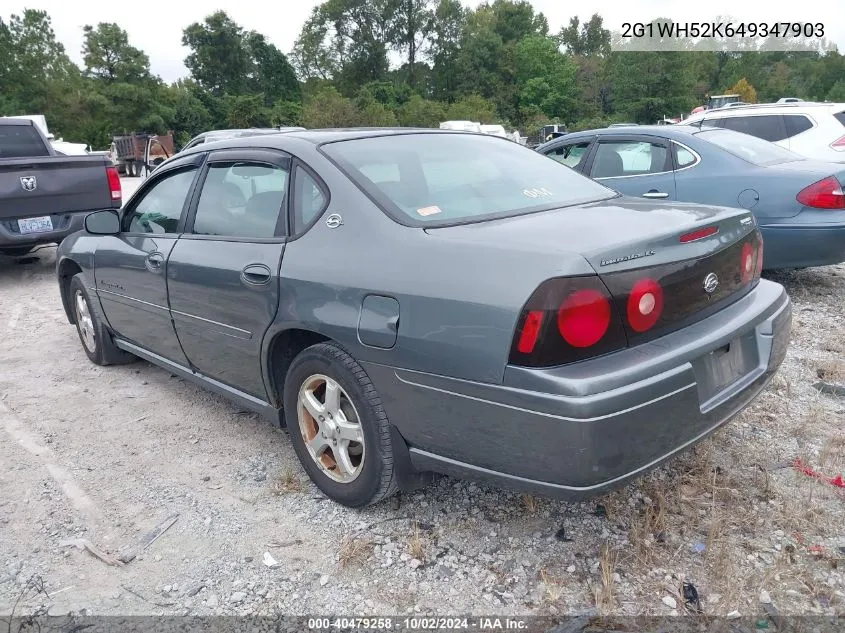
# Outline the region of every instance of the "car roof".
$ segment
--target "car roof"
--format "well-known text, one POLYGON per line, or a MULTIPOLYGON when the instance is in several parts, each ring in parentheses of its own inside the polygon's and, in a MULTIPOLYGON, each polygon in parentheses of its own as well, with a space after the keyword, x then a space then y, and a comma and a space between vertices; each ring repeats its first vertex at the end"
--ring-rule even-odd
POLYGON ((468 134, 486 137, 490 135, 464 131, 433 128, 391 127, 363 127, 359 128, 332 128, 305 130, 286 133, 285 136, 297 138, 317 144, 328 143, 337 141, 389 136, 426 133, 441 134, 468 134))
POLYGON ((293 139, 316 145, 341 141, 390 136, 429 134, 477 136, 507 142, 513 142, 501 136, 457 130, 447 130, 435 128, 420 128, 402 127, 398 128, 375 127, 371 128, 347 128, 315 129, 265 134, 232 136, 216 139, 210 138, 207 143, 195 146, 173 155, 183 157, 191 154, 224 149, 265 147, 284 150, 289 149, 288 141, 293 139))
POLYGON ((34 121, 25 118, 5 117, 0 117, 0 123, 7 125, 33 126, 35 125, 34 121))
POLYGON ((650 135, 661 136, 670 138, 677 137, 679 138, 697 133, 701 130, 696 126, 674 124, 672 125, 634 125, 609 128, 602 128, 571 133, 554 140, 558 141, 562 138, 570 138, 584 136, 623 135, 627 133, 635 135, 650 135))
POLYGON ((736 115, 771 114, 799 113, 803 110, 822 108, 827 108, 833 110, 841 107, 845 108, 845 103, 825 102, 814 102, 803 101, 799 102, 751 104, 730 107, 724 107, 705 110, 694 114, 684 120, 696 120, 717 114, 721 114, 736 115))

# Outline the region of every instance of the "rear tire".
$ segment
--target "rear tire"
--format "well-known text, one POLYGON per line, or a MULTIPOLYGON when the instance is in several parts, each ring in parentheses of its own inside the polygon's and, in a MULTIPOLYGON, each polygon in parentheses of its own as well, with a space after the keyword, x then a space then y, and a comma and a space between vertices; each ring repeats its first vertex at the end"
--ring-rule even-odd
POLYGON ((114 343, 110 332, 105 324, 105 320, 97 300, 92 301, 89 292, 84 283, 84 277, 81 272, 72 277, 68 289, 70 305, 73 312, 76 327, 83 349, 91 362, 102 366, 131 363, 138 359, 135 356, 118 348, 114 343))
POLYGON ((284 408, 286 423, 297 456, 311 479, 326 496, 343 505, 356 508, 374 504, 398 491, 389 423, 381 399, 363 368, 345 351, 334 343, 319 343, 304 350, 292 362, 286 377, 284 389, 284 408))

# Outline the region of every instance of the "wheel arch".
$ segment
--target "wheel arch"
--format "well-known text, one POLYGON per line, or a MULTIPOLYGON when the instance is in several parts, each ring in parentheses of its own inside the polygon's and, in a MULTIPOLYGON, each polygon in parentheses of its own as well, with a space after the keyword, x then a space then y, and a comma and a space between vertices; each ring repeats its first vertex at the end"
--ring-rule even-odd
POLYGON ((323 342, 339 343, 324 334, 297 326, 270 333, 265 344, 264 365, 265 375, 271 402, 278 409, 282 409, 284 386, 286 377, 290 366, 295 357, 305 349, 313 345, 323 342))
POLYGON ((58 280, 62 305, 69 323, 75 324, 75 316, 70 304, 69 290, 71 279, 77 274, 83 272, 82 267, 76 262, 69 258, 65 258, 59 263, 58 270, 58 280))

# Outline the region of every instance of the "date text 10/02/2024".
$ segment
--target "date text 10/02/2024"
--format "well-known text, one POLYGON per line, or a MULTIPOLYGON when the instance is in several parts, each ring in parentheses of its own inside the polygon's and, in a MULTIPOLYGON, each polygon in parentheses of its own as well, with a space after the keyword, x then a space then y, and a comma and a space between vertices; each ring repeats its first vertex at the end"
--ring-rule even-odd
POLYGON ((412 631, 431 630, 435 631, 452 630, 477 630, 482 631, 509 630, 516 631, 528 629, 528 623, 524 619, 509 617, 493 617, 456 618, 433 617, 410 617, 392 618, 388 617, 374 618, 359 617, 355 618, 309 618, 307 627, 311 630, 341 631, 346 630, 389 631, 412 631))

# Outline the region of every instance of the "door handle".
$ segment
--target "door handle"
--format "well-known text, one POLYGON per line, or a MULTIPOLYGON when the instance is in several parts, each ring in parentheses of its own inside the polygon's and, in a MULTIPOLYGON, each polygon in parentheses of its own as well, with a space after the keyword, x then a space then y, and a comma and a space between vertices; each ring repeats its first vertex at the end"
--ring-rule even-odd
POLYGON ((149 254, 146 258, 145 263, 147 268, 152 272, 159 272, 161 269, 164 262, 164 256, 160 253, 154 252, 149 254))
POLYGON ((653 190, 647 192, 642 195, 642 197, 652 199, 664 199, 669 197, 669 194, 665 192, 661 192, 653 190))
POLYGON ((256 285, 264 285, 270 282, 272 275, 271 270, 267 266, 260 264, 252 264, 245 267, 241 273, 241 280, 246 284, 255 286, 256 285))

